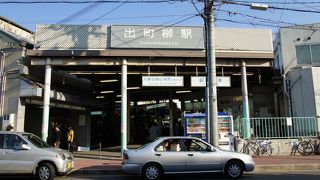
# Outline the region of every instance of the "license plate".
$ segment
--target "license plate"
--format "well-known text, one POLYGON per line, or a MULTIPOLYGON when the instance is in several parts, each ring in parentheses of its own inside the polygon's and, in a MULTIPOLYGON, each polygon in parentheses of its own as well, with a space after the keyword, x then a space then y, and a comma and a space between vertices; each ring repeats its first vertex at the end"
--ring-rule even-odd
POLYGON ((70 169, 74 168, 73 167, 73 163, 72 162, 68 162, 67 164, 67 168, 70 169))

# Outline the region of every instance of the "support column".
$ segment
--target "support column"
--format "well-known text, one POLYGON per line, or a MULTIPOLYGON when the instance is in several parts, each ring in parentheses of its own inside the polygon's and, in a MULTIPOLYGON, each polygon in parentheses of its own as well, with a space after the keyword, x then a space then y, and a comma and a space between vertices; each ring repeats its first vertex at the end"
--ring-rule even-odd
POLYGON ((127 60, 125 59, 122 60, 121 80, 121 153, 123 153, 126 148, 127 150, 127 60))
POLYGON ((174 113, 173 104, 172 97, 172 93, 170 90, 169 108, 169 112, 170 120, 169 124, 170 130, 170 136, 173 136, 174 134, 174 129, 173 125, 175 124, 173 124, 174 118, 174 113))
POLYGON ((250 139, 251 137, 250 121, 249 116, 249 103, 248 94, 247 81, 246 64, 244 60, 242 60, 241 69, 241 78, 242 90, 243 108, 243 128, 243 134, 245 139, 250 139))
POLYGON ((16 121, 16 130, 19 131, 24 132, 25 118, 25 100, 22 101, 21 98, 18 98, 17 114, 16 121))
POLYGON ((132 121, 130 111, 130 91, 127 91, 127 110, 128 108, 127 113, 127 140, 129 144, 132 140, 131 131, 131 125, 132 121))
POLYGON ((43 112, 42 127, 41 136, 42 134, 42 139, 47 142, 48 135, 49 119, 49 114, 50 98, 51 80, 52 67, 51 66, 51 59, 49 58, 46 59, 45 72, 45 82, 44 86, 43 103, 43 112))

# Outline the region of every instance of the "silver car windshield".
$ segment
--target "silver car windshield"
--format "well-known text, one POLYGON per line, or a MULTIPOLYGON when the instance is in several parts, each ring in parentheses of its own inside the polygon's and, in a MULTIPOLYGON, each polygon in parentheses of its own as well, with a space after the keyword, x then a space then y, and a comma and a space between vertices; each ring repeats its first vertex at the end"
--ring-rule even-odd
POLYGON ((47 143, 37 136, 32 134, 22 134, 25 138, 29 140, 33 145, 39 148, 47 148, 51 146, 47 144, 47 143))

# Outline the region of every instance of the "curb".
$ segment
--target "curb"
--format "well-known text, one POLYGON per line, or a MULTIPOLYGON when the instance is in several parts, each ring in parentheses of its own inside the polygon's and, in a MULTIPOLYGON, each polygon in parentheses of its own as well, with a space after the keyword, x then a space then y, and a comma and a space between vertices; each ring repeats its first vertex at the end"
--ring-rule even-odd
POLYGON ((67 174, 73 176, 90 175, 122 175, 125 173, 122 170, 118 169, 114 170, 108 169, 75 169, 73 170, 69 173, 67 174))
MULTIPOLYGON (((320 164, 281 164, 277 165, 256 165, 254 170, 253 173, 257 173, 276 172, 295 171, 314 170, 320 170, 320 164)), ((74 169, 68 174, 73 176, 90 175, 122 175, 126 174, 121 170, 123 169, 74 169)))
POLYGON ((296 171, 313 170, 320 170, 320 164, 280 164, 276 165, 256 165, 254 171, 252 172, 275 172, 292 171, 296 171))

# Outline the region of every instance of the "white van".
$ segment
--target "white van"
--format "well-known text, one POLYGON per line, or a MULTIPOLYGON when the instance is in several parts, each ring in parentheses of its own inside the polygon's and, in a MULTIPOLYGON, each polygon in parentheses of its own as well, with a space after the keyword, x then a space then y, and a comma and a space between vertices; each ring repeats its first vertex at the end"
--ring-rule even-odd
POLYGON ((32 174, 36 175, 39 179, 44 180, 52 180, 56 174, 64 174, 68 172, 73 169, 74 165, 74 160, 72 155, 70 152, 60 149, 51 147, 39 137, 31 133, 19 132, 0 131, 0 174, 32 174))

